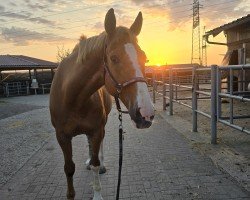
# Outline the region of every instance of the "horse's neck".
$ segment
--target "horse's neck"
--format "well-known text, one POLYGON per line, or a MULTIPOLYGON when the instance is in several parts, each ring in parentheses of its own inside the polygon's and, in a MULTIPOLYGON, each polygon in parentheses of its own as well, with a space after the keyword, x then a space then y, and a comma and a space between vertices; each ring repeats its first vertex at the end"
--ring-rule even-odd
POLYGON ((90 58, 86 61, 80 64, 76 63, 77 54, 75 55, 74 55, 70 58, 72 63, 75 63, 71 66, 67 67, 71 68, 68 72, 67 78, 69 79, 67 82, 67 89, 70 95, 69 94, 70 101, 76 101, 83 102, 90 98, 91 95, 104 85, 104 73, 103 69, 102 56, 98 57, 90 58))

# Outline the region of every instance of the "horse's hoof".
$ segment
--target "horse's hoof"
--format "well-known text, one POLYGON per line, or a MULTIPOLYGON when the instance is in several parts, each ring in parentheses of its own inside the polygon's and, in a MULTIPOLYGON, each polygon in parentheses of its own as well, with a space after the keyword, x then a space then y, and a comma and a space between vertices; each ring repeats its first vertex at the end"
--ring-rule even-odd
MULTIPOLYGON (((100 167, 99 172, 99 174, 103 174, 107 172, 105 171, 107 171, 105 166, 101 166, 103 167, 100 167)), ((91 169, 90 165, 87 165, 86 168, 87 170, 91 170, 91 169)))
POLYGON ((99 174, 103 174, 106 173, 106 169, 105 166, 101 166, 99 172, 99 174))
POLYGON ((91 169, 90 165, 87 165, 86 168, 87 170, 91 170, 91 169))

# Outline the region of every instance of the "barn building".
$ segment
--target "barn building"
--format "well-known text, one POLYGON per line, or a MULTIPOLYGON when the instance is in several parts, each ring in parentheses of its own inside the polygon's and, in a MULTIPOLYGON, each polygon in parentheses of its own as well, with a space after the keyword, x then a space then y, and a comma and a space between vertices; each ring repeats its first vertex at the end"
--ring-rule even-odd
MULTIPOLYGON (((248 15, 218 27, 205 33, 204 37, 206 38, 207 43, 211 44, 220 45, 226 45, 228 49, 228 50, 222 62, 222 65, 233 65, 250 64, 250 14, 248 14, 248 15), (220 42, 214 42, 210 40, 210 36, 211 36, 215 37, 221 33, 223 31, 226 38, 226 43, 220 42)), ((247 89, 248 86, 250 81, 250 70, 243 71, 239 70, 240 71, 234 72, 235 79, 240 81, 237 87, 237 90, 241 91, 247 89), (245 83, 242 81, 246 81, 245 83)))
POLYGON ((54 72, 53 70, 57 68, 58 64, 56 63, 40 59, 21 55, 0 55, 0 95, 10 97, 8 96, 26 95, 39 92, 40 93, 45 93, 50 87, 53 77, 54 72))

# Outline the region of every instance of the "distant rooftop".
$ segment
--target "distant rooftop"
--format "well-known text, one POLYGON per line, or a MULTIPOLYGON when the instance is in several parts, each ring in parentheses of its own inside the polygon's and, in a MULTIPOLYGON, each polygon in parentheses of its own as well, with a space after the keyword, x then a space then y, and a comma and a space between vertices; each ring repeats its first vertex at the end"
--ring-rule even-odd
POLYGON ((161 71, 162 69, 169 68, 190 68, 194 66, 198 67, 200 65, 196 63, 192 64, 175 64, 163 65, 159 66, 155 65, 146 66, 145 68, 145 72, 146 74, 153 73, 153 71, 161 71))
POLYGON ((58 65, 57 63, 40 59, 22 55, 0 55, 0 70, 20 70, 22 69, 26 70, 31 69, 53 69, 57 67, 58 65))
POLYGON ((248 14, 248 15, 235 20, 231 22, 218 27, 207 32, 206 33, 205 35, 213 35, 214 37, 223 31, 230 30, 228 29, 234 28, 241 25, 246 24, 247 24, 249 28, 250 26, 250 14, 248 14))

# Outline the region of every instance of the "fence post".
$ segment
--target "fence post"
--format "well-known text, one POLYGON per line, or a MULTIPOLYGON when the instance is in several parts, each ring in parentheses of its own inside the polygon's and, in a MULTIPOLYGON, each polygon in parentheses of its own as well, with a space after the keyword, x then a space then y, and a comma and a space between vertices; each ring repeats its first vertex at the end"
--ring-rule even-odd
POLYGON ((162 73, 162 77, 163 87, 162 86, 163 90, 162 92, 163 96, 163 110, 166 110, 166 70, 164 66, 162 73))
POLYGON ((10 84, 6 83, 6 96, 9 97, 9 85, 10 84))
POLYGON ((20 93, 21 83, 19 82, 17 82, 17 94, 20 95, 20 93))
POLYGON ((169 109, 170 109, 169 111, 169 115, 173 115, 173 71, 171 66, 169 69, 169 109))
POLYGON ((217 113, 216 109, 217 89, 216 90, 218 82, 217 81, 217 74, 216 76, 217 67, 216 65, 212 65, 211 68, 211 142, 212 144, 216 144, 217 142, 217 113))
POLYGON ((42 89, 44 95, 45 93, 44 85, 42 83, 42 89))
MULTIPOLYGON (((234 69, 230 68, 230 88, 229 93, 230 91, 230 96, 233 95, 233 91, 234 87, 233 89, 234 84, 233 77, 234 79, 233 74, 233 70, 234 69)), ((233 124, 233 98, 230 97, 229 101, 230 105, 230 124, 233 124)))
POLYGON ((221 98, 219 94, 221 93, 221 69, 220 71, 219 67, 216 68, 217 80, 217 103, 216 101, 217 105, 217 123, 218 121, 221 117, 222 113, 221 108, 221 98))
POLYGON ((193 65, 192 74, 192 126, 193 132, 197 132, 197 111, 196 113, 197 109, 197 91, 196 93, 197 89, 197 72, 196 68, 198 67, 194 66, 193 65))
POLYGON ((155 89, 156 89, 155 84, 156 84, 155 79, 156 79, 155 74, 155 70, 153 69, 152 83, 153 85, 153 101, 154 105, 156 102, 156 98, 155 89))

